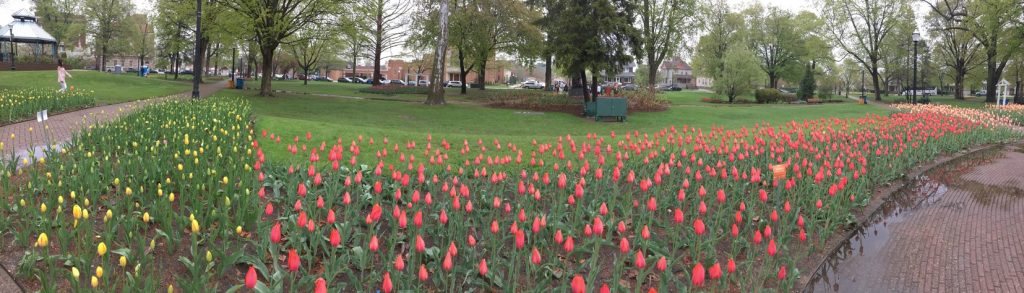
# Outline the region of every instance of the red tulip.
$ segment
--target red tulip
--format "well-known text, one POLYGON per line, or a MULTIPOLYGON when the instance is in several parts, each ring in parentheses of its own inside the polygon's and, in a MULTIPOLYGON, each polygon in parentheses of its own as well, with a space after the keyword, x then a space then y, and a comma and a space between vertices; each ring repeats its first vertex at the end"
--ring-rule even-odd
POLYGON ((607 215, 608 211, 608 209, 606 203, 602 202, 602 203, 599 209, 599 213, 602 215, 607 215))
POLYGON ((394 266, 396 270, 401 271, 404 269, 405 265, 404 259, 403 258, 401 254, 397 254, 394 262, 394 266))
POLYGON ((647 225, 644 225, 642 228, 641 233, 641 237, 646 240, 650 238, 650 231, 647 225))
POLYGON ((517 230, 515 234, 515 244, 517 249, 521 249, 524 248, 525 244, 525 233, 521 230, 517 230))
POLYGON ((603 283, 600 289, 599 290, 600 293, 609 293, 611 292, 609 287, 607 283, 603 283))
POLYGON ((420 281, 426 281, 429 279, 429 275, 425 265, 421 264, 421 265, 418 272, 418 277, 420 281))
POLYGON ((755 230, 753 238, 754 243, 756 244, 760 244, 762 241, 762 235, 760 231, 761 230, 755 230))
POLYGON ((393 289, 393 287, 389 272, 385 271, 384 273, 382 287, 383 292, 388 293, 390 293, 393 289))
POLYGON ((586 286, 585 281, 582 276, 577 274, 573 278, 571 282, 571 289, 572 293, 586 293, 586 286))
POLYGON ((629 242, 627 238, 623 237, 624 238, 620 238, 619 248, 621 253, 626 253, 630 251, 630 247, 629 242))
POLYGON ((468 236, 468 240, 467 242, 470 247, 475 247, 477 241, 476 241, 475 237, 471 234, 469 235, 468 236))
MULTIPOLYGON (((318 208, 323 208, 325 204, 324 200, 322 196, 318 196, 316 203, 318 208)), ((319 174, 317 176, 319 179, 319 174)))
POLYGON ((782 265, 784 266, 781 266, 778 272, 778 279, 781 280, 785 279, 786 277, 786 266, 782 265))
POLYGON ((720 203, 724 203, 726 200, 726 195, 724 190, 723 189, 719 189, 717 193, 717 201, 720 203))
POLYGON ((288 269, 293 272, 297 271, 299 269, 301 262, 296 250, 293 248, 289 250, 288 260, 287 258, 288 264, 288 269))
POLYGON ((488 268, 487 266, 486 259, 481 259, 478 266, 479 272, 479 273, 481 276, 485 276, 488 272, 488 268))
POLYGON ((339 232, 335 227, 330 233, 329 240, 330 240, 330 244, 334 247, 338 247, 340 245, 341 239, 339 232))
POLYGON ((719 279, 722 275, 722 271, 719 263, 715 262, 717 263, 713 264, 709 270, 710 279, 715 280, 719 279))
POLYGON ((663 256, 657 261, 656 266, 656 268, 660 271, 665 271, 667 268, 667 260, 665 256, 663 256))
POLYGON ((802 227, 799 232, 799 238, 801 242, 805 241, 807 240, 807 236, 806 232, 802 227))
POLYGON ((595 217, 593 222, 593 231, 598 235, 603 235, 604 233, 604 229, 605 227, 603 222, 600 217, 595 217))
POLYGON ((561 230, 556 230, 555 234, 554 235, 554 240, 555 242, 560 244, 562 243, 564 239, 561 230))
POLYGON ((764 236, 770 238, 772 233, 772 230, 770 225, 766 225, 765 229, 764 230, 764 236))
POLYGON ((328 292, 327 285, 326 281, 322 278, 318 278, 315 282, 315 288, 314 292, 317 293, 326 293, 328 292))
POLYGON ((369 247, 370 250, 374 252, 378 251, 379 247, 379 242, 377 237, 375 236, 377 235, 373 235, 370 240, 369 247))
POLYGON ((772 222, 777 222, 779 218, 779 216, 777 212, 777 210, 773 210, 770 215, 770 218, 772 222))
POLYGON ((257 282, 257 275, 254 266, 250 265, 250 267, 246 275, 245 280, 245 286, 250 289, 252 289, 256 286, 257 282))
POLYGON ((736 265, 733 259, 731 258, 730 258, 727 263, 727 271, 730 273, 732 273, 736 271, 736 265))
POLYGON ((281 242, 281 227, 279 222, 275 222, 274 226, 272 226, 270 233, 270 238, 273 243, 278 244, 281 242))
POLYGON ((425 243, 421 235, 417 235, 415 239, 415 248, 418 253, 423 253, 425 250, 425 243))
POLYGON ((447 224, 448 220, 448 217, 445 210, 442 210, 440 213, 439 219, 442 225, 443 225, 447 224))
POLYGON ((372 224, 380 218, 382 214, 382 209, 379 204, 380 203, 376 203, 371 207, 371 212, 367 215, 366 219, 366 223, 368 224, 372 224))
POLYGON ((645 256, 642 252, 643 251, 638 250, 635 257, 635 263, 636 267, 641 269, 646 267, 646 263, 645 256))
POLYGON ((624 222, 623 221, 619 221, 617 227, 618 232, 621 233, 625 233, 626 229, 626 226, 624 222))
POLYGON ((535 247, 533 247, 531 254, 531 262, 536 265, 539 265, 541 262, 542 261, 541 256, 537 248, 535 247))
POLYGON ((703 285, 705 278, 705 270, 701 263, 697 263, 692 272, 692 284, 699 287, 703 285))
POLYGON ((572 235, 566 238, 563 245, 564 250, 568 253, 571 253, 574 249, 574 243, 572 235))
POLYGON ((304 183, 299 183, 297 190, 297 192, 300 197, 304 197, 307 193, 307 189, 304 183))
POLYGON ((696 234, 699 235, 703 235, 705 231, 705 226, 703 222, 700 218, 699 218, 694 221, 694 222, 693 226, 696 234))
POLYGON ((768 256, 773 256, 775 255, 777 251, 775 242, 773 238, 769 240, 769 243, 767 249, 767 253, 770 255, 768 256))
POLYGON ((458 256, 458 250, 456 246, 454 241, 451 241, 447 252, 453 256, 458 256))
POLYGON ((677 208, 674 210, 674 214, 673 221, 677 224, 682 223, 684 220, 684 215, 681 209, 677 208))
POLYGON ((333 210, 329 210, 327 215, 326 220, 328 224, 333 224, 336 220, 335 212, 333 210))
POLYGON ((450 272, 452 270, 453 266, 452 256, 450 253, 446 253, 446 255, 442 263, 442 267, 446 272, 450 272))
POLYGON ((268 202, 265 208, 265 215, 269 216, 273 214, 274 210, 273 204, 268 202))

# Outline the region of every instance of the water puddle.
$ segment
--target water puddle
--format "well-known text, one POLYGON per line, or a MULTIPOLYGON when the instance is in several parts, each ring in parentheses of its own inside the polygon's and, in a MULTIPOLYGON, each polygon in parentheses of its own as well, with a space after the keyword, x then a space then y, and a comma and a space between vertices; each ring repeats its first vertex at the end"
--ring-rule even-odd
MULTIPOLYGON (((891 278, 891 273, 894 269, 919 270, 930 269, 925 267, 907 268, 893 268, 890 264, 900 262, 892 260, 894 253, 899 253, 907 247, 895 243, 905 243, 907 236, 895 241, 894 229, 899 228, 902 234, 915 227, 899 227, 916 213, 926 209, 963 209, 965 204, 956 200, 943 200, 953 189, 958 192, 967 191, 975 195, 974 200, 984 205, 998 194, 1012 194, 1021 190, 995 190, 1009 187, 990 186, 965 178, 964 174, 970 173, 976 167, 986 165, 1006 156, 1003 146, 990 149, 965 156, 933 169, 914 179, 881 205, 880 209, 870 216, 863 226, 832 255, 824 263, 813 275, 804 292, 871 292, 900 290, 882 283, 884 279, 891 278)), ((1015 151, 1019 150, 1015 145, 1006 150, 1015 151)))

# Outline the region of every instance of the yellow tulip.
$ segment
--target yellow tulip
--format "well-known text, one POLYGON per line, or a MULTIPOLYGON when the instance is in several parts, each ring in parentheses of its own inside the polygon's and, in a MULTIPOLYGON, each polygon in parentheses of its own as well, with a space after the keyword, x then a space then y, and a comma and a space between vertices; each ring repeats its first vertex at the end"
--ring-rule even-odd
POLYGON ((119 259, 119 265, 123 268, 127 265, 127 261, 126 257, 122 255, 119 259))
POLYGON ((229 183, 229 180, 227 176, 224 176, 222 180, 223 184, 226 185, 229 183))
POLYGON ((75 267, 72 267, 71 270, 72 275, 76 281, 79 280, 80 274, 79 270, 75 267))
POLYGON ((75 199, 76 197, 76 193, 75 191, 71 191, 70 195, 71 199, 75 199))
POLYGON ((174 292, 173 285, 174 284, 169 284, 167 290, 168 293, 172 293, 174 292))
POLYGON ((149 216, 148 212, 145 212, 142 217, 142 218, 145 223, 149 223, 150 219, 150 214, 149 216))
POLYGON ((125 190, 125 194, 128 196, 132 196, 133 192, 131 188, 129 187, 128 186, 125 190))
POLYGON ((120 180, 119 178, 115 178, 114 183, 113 181, 113 185, 118 186, 120 184, 120 180))
POLYGON ((63 196, 58 196, 58 202, 59 204, 63 204, 64 200, 63 196))
POLYGON ((82 208, 78 205, 77 204, 73 206, 73 216, 76 220, 81 218, 82 216, 82 208))
POLYGON ((213 257, 212 253, 208 250, 206 252, 206 258, 207 262, 212 262, 213 258, 213 257))
POLYGON ((199 224, 197 221, 193 220, 191 224, 191 231, 194 233, 198 233, 200 228, 199 224))
POLYGON ((47 247, 48 245, 48 238, 46 233, 42 233, 38 236, 36 244, 38 248, 39 247, 47 247))
POLYGON ((103 270, 102 266, 97 266, 95 275, 101 278, 103 275, 103 270))
POLYGON ((40 212, 42 213, 46 213, 47 209, 47 207, 45 203, 42 203, 40 206, 40 212))
POLYGON ((173 192, 169 194, 169 198, 168 198, 170 202, 173 202, 175 198, 175 196, 173 192))
POLYGON ((236 234, 237 234, 241 235, 243 231, 242 227, 240 226, 236 226, 236 230, 235 228, 236 234))
POLYGON ((91 279, 91 286, 94 288, 98 287, 99 283, 97 276, 92 276, 91 279))
POLYGON ((107 247, 104 242, 102 242, 98 244, 97 248, 97 252, 99 256, 103 256, 107 251, 107 247))

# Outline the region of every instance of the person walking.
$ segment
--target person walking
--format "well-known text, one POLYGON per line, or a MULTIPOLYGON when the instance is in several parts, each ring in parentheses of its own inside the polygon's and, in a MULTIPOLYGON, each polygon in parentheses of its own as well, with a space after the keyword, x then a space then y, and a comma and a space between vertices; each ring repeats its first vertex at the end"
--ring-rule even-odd
POLYGON ((59 84, 60 84, 60 92, 65 92, 67 89, 67 85, 65 79, 66 77, 69 78, 73 76, 64 69, 62 59, 58 59, 57 75, 59 84))

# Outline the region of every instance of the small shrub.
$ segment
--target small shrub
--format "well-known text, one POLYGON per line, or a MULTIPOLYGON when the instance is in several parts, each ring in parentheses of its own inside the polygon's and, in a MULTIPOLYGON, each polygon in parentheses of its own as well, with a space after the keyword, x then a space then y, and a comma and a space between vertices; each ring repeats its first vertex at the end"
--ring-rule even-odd
POLYGON ((656 92, 645 89, 640 89, 636 91, 627 91, 620 94, 627 98, 629 112, 651 112, 664 111, 668 109, 670 103, 666 100, 657 98, 656 92))
POLYGON ((783 99, 783 95, 779 90, 771 88, 765 88, 763 89, 759 89, 755 91, 755 100, 759 103, 776 103, 783 99))
POLYGON ((798 99, 796 94, 788 93, 782 93, 781 95, 781 99, 780 99, 782 102, 789 103, 796 101, 798 99))

